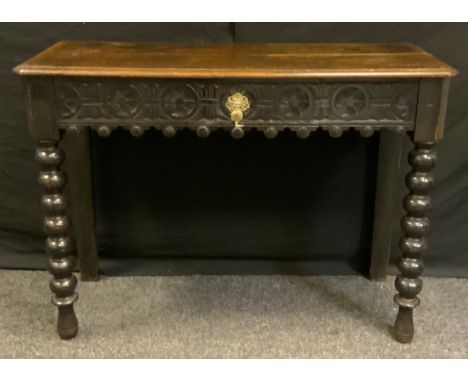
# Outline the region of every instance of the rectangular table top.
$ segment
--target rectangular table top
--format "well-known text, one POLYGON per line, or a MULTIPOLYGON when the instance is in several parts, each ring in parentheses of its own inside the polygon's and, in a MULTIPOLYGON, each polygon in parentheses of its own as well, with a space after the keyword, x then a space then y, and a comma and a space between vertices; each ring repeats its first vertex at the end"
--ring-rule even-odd
POLYGON ((352 78, 433 77, 449 77, 457 74, 455 70, 422 49, 412 44, 235 44, 171 44, 149 43, 60 41, 14 69, 19 75, 58 76, 94 76, 180 78, 352 78))

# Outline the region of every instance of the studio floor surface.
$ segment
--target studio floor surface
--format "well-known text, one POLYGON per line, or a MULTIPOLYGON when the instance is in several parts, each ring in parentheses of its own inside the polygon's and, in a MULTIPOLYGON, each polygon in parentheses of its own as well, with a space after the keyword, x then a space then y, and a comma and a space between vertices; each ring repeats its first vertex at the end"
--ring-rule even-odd
POLYGON ((299 277, 291 276, 232 276, 122 277, 104 278, 96 283, 79 283, 78 290, 81 296, 75 306, 81 328, 78 337, 69 341, 62 341, 55 334, 55 308, 49 303, 48 274, 42 271, 14 271, 0 270, 0 358, 7 358, 219 358, 468 358, 468 279, 425 278, 421 305, 415 313, 416 335, 413 343, 406 345, 399 344, 392 339, 389 328, 395 317, 393 276, 383 283, 371 282, 362 277, 354 276, 299 277))

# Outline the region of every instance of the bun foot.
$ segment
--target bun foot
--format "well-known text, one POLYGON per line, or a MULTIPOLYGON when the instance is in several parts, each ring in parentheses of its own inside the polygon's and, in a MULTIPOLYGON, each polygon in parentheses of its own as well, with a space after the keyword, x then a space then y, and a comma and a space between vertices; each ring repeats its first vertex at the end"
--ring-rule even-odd
POLYGON ((65 340, 71 339, 77 336, 79 327, 77 318, 75 314, 73 304, 68 306, 62 306, 58 307, 58 312, 57 331, 60 337, 65 340))
POLYGON ((412 340, 414 335, 413 314, 413 308, 401 307, 400 305, 396 319, 393 330, 395 339, 401 343, 410 343, 412 340))

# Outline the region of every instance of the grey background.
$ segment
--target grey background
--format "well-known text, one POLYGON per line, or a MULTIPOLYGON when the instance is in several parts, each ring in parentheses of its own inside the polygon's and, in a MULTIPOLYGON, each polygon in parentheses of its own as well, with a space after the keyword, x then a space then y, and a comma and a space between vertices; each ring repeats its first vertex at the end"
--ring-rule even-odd
MULTIPOLYGON (((352 133, 336 141, 320 133, 303 143, 284 133, 272 142, 253 134, 237 144, 222 134, 202 143, 189 134, 182 134, 174 141, 160 140, 154 132, 141 140, 132 139, 118 131, 107 140, 92 136, 98 236, 102 259, 101 271, 107 274, 149 274, 157 272, 157 260, 180 258, 225 260, 230 259, 256 260, 257 264, 275 259, 287 264, 291 260, 302 260, 312 264, 310 273, 367 273, 375 183, 376 137, 366 140, 352 133)), ((468 116, 466 105, 468 84, 467 67, 468 24, 408 23, 291 23, 275 24, 255 23, 179 24, 47 23, 0 24, 0 175, 0 268, 45 268, 36 164, 32 161, 34 148, 27 131, 20 79, 11 74, 12 67, 60 39, 194 42, 413 42, 426 49, 459 70, 461 74, 452 81, 445 140, 439 145, 440 163, 436 170, 437 185, 434 191, 430 248, 426 257, 427 274, 466 277, 468 273, 466 252, 468 248, 467 221, 468 196, 466 127, 468 116)), ((243 268, 232 268, 234 272, 248 273, 254 268, 246 264, 243 268)), ((399 206, 395 211, 396 217, 401 214, 399 206)), ((395 241, 400 233, 395 229, 395 241)))

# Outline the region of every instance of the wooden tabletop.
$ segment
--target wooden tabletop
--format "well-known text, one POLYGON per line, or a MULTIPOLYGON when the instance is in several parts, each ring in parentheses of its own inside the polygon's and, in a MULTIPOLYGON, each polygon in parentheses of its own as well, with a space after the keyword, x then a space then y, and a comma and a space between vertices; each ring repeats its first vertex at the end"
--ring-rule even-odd
POLYGON ((415 45, 409 44, 216 44, 204 45, 104 42, 61 41, 15 68, 14 72, 21 75, 70 76, 106 76, 129 77, 186 78, 302 78, 387 77, 448 77, 456 75, 455 70, 415 45))

